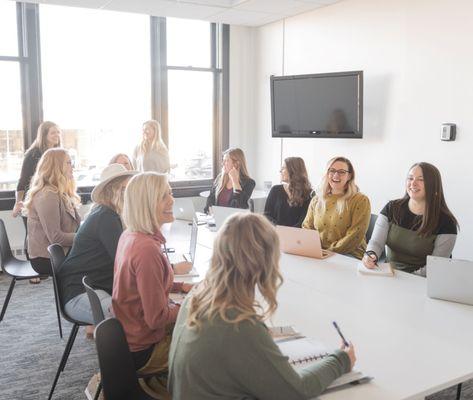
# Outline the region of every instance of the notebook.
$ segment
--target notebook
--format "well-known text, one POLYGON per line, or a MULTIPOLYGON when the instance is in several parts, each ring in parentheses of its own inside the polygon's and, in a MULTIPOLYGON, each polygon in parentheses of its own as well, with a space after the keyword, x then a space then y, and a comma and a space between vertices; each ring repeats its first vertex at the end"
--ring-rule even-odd
MULTIPOLYGON (((305 368, 309 365, 323 359, 329 355, 326 348, 323 344, 312 339, 303 337, 290 340, 277 341, 276 343, 283 354, 289 357, 289 362, 295 370, 305 368)), ((354 370, 343 375, 332 382, 326 389, 333 389, 351 383, 358 382, 366 377, 362 372, 354 370)))
POLYGON ((394 275, 394 270, 391 265, 390 263, 378 263, 377 267, 373 269, 370 269, 364 266, 364 264, 360 261, 357 266, 358 271, 360 274, 367 275, 382 276, 393 277, 394 275))

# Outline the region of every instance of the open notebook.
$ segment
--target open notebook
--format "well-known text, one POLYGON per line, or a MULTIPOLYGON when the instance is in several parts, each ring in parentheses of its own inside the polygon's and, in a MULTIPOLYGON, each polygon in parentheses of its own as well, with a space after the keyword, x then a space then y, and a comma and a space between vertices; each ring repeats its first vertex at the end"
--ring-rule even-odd
POLYGON ((385 276, 392 277, 394 276, 394 270, 391 265, 390 263, 378 263, 377 267, 372 269, 366 268, 362 262, 360 261, 357 266, 358 270, 359 273, 365 275, 385 276))
MULTIPOLYGON (((329 354, 325 346, 321 343, 314 340, 296 335, 280 339, 275 338, 276 343, 284 355, 288 356, 289 362, 293 367, 295 369, 301 369, 328 356, 329 354)), ((333 389, 351 383, 358 382, 362 379, 366 378, 364 374, 359 371, 353 370, 352 371, 341 376, 330 384, 327 389, 333 389)))

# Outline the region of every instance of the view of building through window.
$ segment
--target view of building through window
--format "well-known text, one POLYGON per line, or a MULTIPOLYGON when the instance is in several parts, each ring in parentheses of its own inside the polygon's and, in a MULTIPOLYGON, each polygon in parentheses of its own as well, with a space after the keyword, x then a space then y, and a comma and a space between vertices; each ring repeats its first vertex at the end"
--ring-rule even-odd
MULTIPOLYGON (((6 190, 15 189, 21 168, 24 151, 24 143, 22 125, 21 93, 20 74, 20 65, 18 61, 0 61, 0 190, 6 190)), ((0 2, 0 56, 7 56, 14 57, 18 56, 16 6, 16 2, 0 2)))

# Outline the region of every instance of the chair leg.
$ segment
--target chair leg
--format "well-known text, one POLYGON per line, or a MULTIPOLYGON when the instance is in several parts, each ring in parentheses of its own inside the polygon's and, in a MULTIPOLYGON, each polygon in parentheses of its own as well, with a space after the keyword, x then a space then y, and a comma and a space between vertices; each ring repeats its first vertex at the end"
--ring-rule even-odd
POLYGON ((102 384, 100 379, 94 398, 94 400, 98 400, 99 398, 102 387, 102 384))
POLYGON ((459 385, 458 383, 457 390, 456 400, 460 400, 461 399, 462 383, 460 383, 459 385))
POLYGON ((53 284, 54 291, 54 295, 56 308, 58 323, 59 331, 61 340, 63 337, 62 326, 60 314, 58 294, 56 290, 56 286, 53 284))
POLYGON ((0 316, 0 321, 2 321, 5 313, 12 294, 14 287, 16 283, 16 278, 12 278, 12 280, 4 302, 0 316))
POLYGON ((51 400, 53 394, 60 374, 64 369, 65 366, 76 337, 79 328, 79 324, 74 324, 71 330, 71 332, 65 349, 60 363, 55 377, 49 394, 48 400, 51 400))

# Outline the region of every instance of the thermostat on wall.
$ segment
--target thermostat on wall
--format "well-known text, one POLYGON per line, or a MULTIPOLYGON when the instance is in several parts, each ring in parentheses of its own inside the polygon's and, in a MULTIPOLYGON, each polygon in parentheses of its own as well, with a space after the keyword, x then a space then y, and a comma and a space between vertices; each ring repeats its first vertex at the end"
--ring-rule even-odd
POLYGON ((443 123, 441 127, 441 135, 440 137, 442 141, 453 141, 455 140, 456 132, 456 124, 450 123, 443 123))

